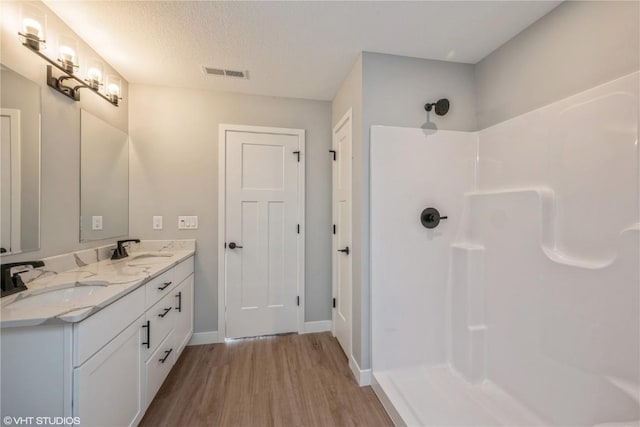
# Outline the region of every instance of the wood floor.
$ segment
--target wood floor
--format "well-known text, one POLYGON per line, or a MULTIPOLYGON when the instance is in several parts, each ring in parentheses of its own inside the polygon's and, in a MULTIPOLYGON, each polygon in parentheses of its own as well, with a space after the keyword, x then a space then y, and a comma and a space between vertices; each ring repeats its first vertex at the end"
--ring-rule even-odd
POLYGON ((370 387, 358 387, 348 367, 347 359, 335 339, 328 333, 292 335, 253 338, 218 344, 187 347, 176 364, 147 411, 140 426, 382 426, 393 425, 370 387))

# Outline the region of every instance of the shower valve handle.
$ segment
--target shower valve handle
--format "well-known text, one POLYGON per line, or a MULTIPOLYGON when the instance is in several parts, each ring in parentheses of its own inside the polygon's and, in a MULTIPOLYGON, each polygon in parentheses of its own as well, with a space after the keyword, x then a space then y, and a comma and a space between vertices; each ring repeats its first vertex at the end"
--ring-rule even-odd
POLYGON ((433 229, 439 225, 440 221, 449 218, 446 216, 441 216, 439 211, 436 208, 430 207, 424 209, 420 215, 420 219, 423 226, 429 229, 433 229))

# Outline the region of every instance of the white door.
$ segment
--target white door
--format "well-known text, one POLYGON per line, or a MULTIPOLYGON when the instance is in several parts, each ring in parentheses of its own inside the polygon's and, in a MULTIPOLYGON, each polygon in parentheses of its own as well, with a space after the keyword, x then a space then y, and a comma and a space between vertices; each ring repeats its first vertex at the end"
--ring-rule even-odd
POLYGON ((301 282, 302 261, 304 256, 301 236, 303 225, 300 220, 304 204, 300 184, 304 182, 301 165, 304 161, 304 131, 244 127, 240 130, 226 129, 224 133, 225 149, 225 205, 224 254, 226 278, 226 338, 234 338, 292 332, 298 331, 298 306, 302 303, 301 282))
POLYGON ((20 110, 2 108, 0 115, 1 122, 0 127, 1 135, 0 144, 1 148, 0 155, 0 195, 1 199, 0 204, 0 247, 5 250, 1 253, 19 253, 21 249, 21 193, 20 116, 20 110))
POLYGON ((352 140, 352 128, 351 111, 350 109, 333 130, 333 198, 332 202, 333 208, 334 231, 333 242, 333 332, 348 358, 351 353, 351 283, 352 279, 351 226, 351 190, 352 156, 351 152, 352 140))

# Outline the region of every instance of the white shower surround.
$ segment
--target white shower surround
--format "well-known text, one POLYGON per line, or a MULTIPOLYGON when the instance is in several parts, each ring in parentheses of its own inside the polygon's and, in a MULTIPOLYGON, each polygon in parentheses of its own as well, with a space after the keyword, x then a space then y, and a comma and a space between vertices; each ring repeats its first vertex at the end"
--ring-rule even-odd
POLYGON ((440 131, 372 126, 371 134, 371 220, 372 372, 374 388, 398 425, 638 425, 640 421, 640 250, 638 108, 640 73, 634 73, 478 132, 440 131), (433 230, 424 229, 418 220, 421 210, 431 205, 450 217, 433 230))

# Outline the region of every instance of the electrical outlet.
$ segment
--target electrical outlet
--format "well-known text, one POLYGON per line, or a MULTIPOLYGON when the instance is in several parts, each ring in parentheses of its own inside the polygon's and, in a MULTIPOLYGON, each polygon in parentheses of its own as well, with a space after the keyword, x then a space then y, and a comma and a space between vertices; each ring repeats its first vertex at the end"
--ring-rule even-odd
POLYGON ((102 230, 103 228, 103 216, 92 216, 92 230, 102 230))
POLYGON ((163 217, 161 216, 153 216, 153 229, 155 230, 159 230, 163 229, 163 217))

